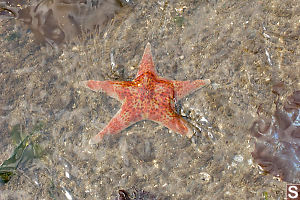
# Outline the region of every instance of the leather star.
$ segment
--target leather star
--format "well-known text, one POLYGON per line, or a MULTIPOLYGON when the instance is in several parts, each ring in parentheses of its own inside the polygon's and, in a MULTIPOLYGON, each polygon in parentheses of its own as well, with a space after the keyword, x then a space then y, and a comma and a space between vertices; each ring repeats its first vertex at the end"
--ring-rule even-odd
POLYGON ((189 137, 193 136, 193 132, 187 121, 175 112, 175 103, 179 100, 195 91, 205 85, 210 84, 209 78, 204 80, 184 81, 168 80, 157 75, 152 56, 150 42, 146 46, 142 59, 140 63, 138 72, 134 80, 130 81, 109 81, 111 80, 101 81, 90 80, 82 82, 85 86, 94 91, 101 91, 121 102, 122 104, 121 108, 110 121, 104 129, 102 130, 90 140, 90 144, 94 144, 100 142, 104 135, 109 134, 117 134, 131 125, 142 120, 151 120, 161 124, 173 131, 189 137))

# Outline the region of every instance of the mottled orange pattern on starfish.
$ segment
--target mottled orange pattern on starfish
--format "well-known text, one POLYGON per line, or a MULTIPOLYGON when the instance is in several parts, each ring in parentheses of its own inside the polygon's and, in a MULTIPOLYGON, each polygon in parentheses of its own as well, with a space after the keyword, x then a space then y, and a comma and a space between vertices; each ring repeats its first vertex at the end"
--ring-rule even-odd
POLYGON ((139 66, 139 70, 134 80, 130 81, 96 81, 92 80, 84 81, 84 85, 94 91, 101 91, 118 100, 122 103, 121 109, 118 111, 105 128, 96 135, 89 142, 93 144, 100 142, 102 138, 105 134, 115 134, 120 132, 124 129, 137 122, 143 120, 151 120, 159 123, 178 133, 191 137, 193 133, 186 120, 185 120, 175 112, 175 102, 179 100, 198 89, 202 86, 210 83, 210 80, 181 81, 169 80, 158 76, 153 62, 150 43, 147 43, 142 59, 139 66))

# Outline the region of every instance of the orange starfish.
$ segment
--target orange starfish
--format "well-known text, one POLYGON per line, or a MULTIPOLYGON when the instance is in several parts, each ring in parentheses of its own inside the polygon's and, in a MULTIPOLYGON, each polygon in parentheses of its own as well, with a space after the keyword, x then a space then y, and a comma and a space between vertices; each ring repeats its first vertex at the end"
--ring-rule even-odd
POLYGON ((84 81, 84 85, 94 91, 101 91, 118 100, 122 103, 121 109, 118 111, 105 128, 96 135, 90 140, 90 144, 94 144, 100 142, 102 138, 105 134, 115 134, 120 132, 124 129, 137 122, 143 120, 151 120, 159 123, 178 133, 191 137, 193 133, 186 120, 185 120, 175 112, 175 102, 200 88, 201 86, 209 84, 211 80, 180 81, 168 80, 158 76, 153 62, 150 43, 147 43, 142 59, 139 66, 139 70, 134 81, 96 81, 92 80, 84 81))

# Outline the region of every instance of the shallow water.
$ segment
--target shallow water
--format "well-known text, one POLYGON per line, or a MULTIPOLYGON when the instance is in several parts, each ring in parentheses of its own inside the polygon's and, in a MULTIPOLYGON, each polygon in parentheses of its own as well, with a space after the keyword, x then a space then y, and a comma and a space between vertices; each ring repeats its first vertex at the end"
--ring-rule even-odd
POLYGON ((0 199, 115 199, 119 190, 123 189, 127 191, 144 190, 159 199, 267 199, 281 199, 285 197, 286 183, 261 172, 251 156, 254 146, 254 140, 249 131, 253 122, 257 117, 257 108, 262 105, 270 114, 274 111, 274 101, 276 97, 271 91, 274 84, 283 81, 287 87, 284 98, 300 87, 299 78, 300 70, 298 61, 300 53, 299 36, 300 5, 298 1, 287 0, 284 4, 280 0, 260 1, 234 1, 139 1, 132 9, 123 9, 104 33, 91 37, 85 36, 83 41, 67 45, 56 51, 35 45, 33 35, 16 28, 13 21, 1 21, 0 90, 0 120, 1 148, 0 163, 9 157, 15 147, 11 142, 9 131, 16 124, 25 125, 24 132, 30 132, 36 123, 41 122, 45 124, 38 143, 47 151, 45 156, 28 163, 5 185, 0 186, 0 199), (139 122, 116 135, 107 136, 99 145, 92 146, 88 144, 89 139, 103 128, 119 109, 121 104, 103 93, 96 93, 80 86, 78 82, 89 79, 102 80, 131 80, 135 77, 146 42, 151 42, 154 60, 158 73, 164 77, 177 80, 191 80, 209 78, 213 83, 209 86, 201 89, 179 102, 178 111, 195 127, 196 133, 192 140, 169 131, 167 128, 150 121, 139 122), (10 37, 15 33, 18 37, 10 37))

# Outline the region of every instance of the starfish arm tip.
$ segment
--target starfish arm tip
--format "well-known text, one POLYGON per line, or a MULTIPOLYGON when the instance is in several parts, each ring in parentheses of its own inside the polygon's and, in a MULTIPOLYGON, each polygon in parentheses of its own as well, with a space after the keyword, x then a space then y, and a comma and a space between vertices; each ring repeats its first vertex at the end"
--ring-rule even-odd
POLYGON ((143 58, 145 57, 149 57, 147 56, 151 57, 151 61, 152 59, 151 44, 148 42, 146 45, 143 56, 143 58))
POLYGON ((205 79, 203 80, 205 84, 205 85, 209 85, 211 83, 210 79, 205 79))
POLYGON ((77 84, 80 86, 87 88, 89 88, 87 84, 88 84, 88 81, 81 81, 77 84))
POLYGON ((194 134, 192 130, 190 128, 186 135, 188 138, 191 138, 194 134))
POLYGON ((151 46, 150 42, 147 42, 146 47, 147 48, 151 48, 151 46))
POLYGON ((92 145, 99 143, 102 139, 102 137, 98 134, 94 136, 89 140, 89 144, 92 145))

